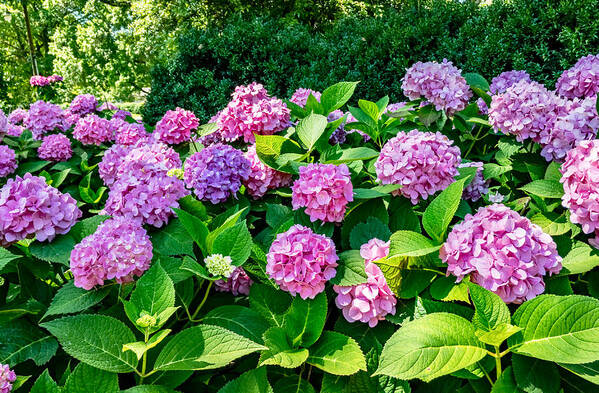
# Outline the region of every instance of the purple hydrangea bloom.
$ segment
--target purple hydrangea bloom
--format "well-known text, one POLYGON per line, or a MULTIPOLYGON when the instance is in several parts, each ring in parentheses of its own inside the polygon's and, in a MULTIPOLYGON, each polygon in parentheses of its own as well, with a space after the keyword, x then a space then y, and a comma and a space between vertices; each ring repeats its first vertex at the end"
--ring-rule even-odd
POLYGON ((5 145, 0 145, 0 178, 6 177, 14 172, 17 168, 18 164, 17 165, 16 155, 14 151, 9 147, 5 145))
POLYGON ((62 109, 57 105, 56 105, 39 100, 31 105, 25 121, 25 127, 32 132, 33 138, 39 140, 44 134, 56 129, 63 130, 65 129, 64 116, 62 109))
POLYGON ((406 106, 406 103, 404 102, 399 102, 395 103, 392 103, 388 105, 385 111, 387 114, 397 112, 406 106))
MULTIPOLYGON (((335 144, 341 144, 346 141, 347 133, 344 127, 346 121, 343 121, 331 135, 329 142, 334 145, 335 144)), ((328 122, 330 123, 337 120, 341 118, 346 114, 338 109, 331 112, 327 117, 328 122)))
POLYGON ((349 170, 346 164, 337 165, 331 164, 316 164, 312 163, 299 168, 299 177, 294 183, 292 187, 292 201, 293 209, 305 208, 305 213, 309 215, 312 222, 319 220, 326 222, 340 222, 343 220, 348 202, 353 201, 353 187, 349 170))
POLYGON ((63 81, 63 77, 59 75, 55 74, 48 76, 47 78, 49 82, 50 83, 54 83, 63 81))
POLYGON ((420 199, 425 199, 450 185, 458 173, 457 168, 461 160, 459 147, 453 146, 453 142, 440 133, 422 132, 413 130, 408 133, 401 132, 395 137, 389 140, 383 147, 375 165, 377 176, 381 184, 399 184, 401 188, 393 192, 393 195, 402 195, 411 199, 413 204, 417 204, 420 199))
POLYGON ((18 125, 13 125, 12 123, 8 123, 6 131, 6 135, 15 137, 19 137, 23 132, 26 129, 22 126, 18 125))
POLYGON ((125 110, 119 109, 117 109, 115 113, 112 115, 111 119, 119 119, 124 120, 128 117, 132 117, 133 116, 131 112, 125 110))
POLYGON ((105 142, 112 140, 114 131, 113 126, 109 120, 100 117, 94 114, 91 114, 79 119, 73 131, 73 137, 85 145, 99 145, 105 142))
POLYGON ((305 107, 309 96, 312 95, 316 100, 320 102, 321 93, 320 92, 305 88, 298 88, 293 94, 289 101, 301 107, 305 107))
MULTIPOLYGON (((529 74, 525 71, 513 70, 509 71, 503 72, 497 76, 492 79, 489 89, 489 95, 495 95, 504 93, 507 89, 519 81, 524 80, 528 82, 532 81, 529 74)), ((477 101, 477 104, 481 113, 488 114, 488 107, 483 99, 479 98, 477 101)))
POLYGON ((570 99, 577 98, 584 98, 594 96, 599 92, 599 55, 589 55, 579 59, 573 67, 563 72, 556 84, 556 90, 559 95, 570 99))
POLYGON ((470 201, 474 202, 478 201, 481 197, 489 192, 489 186, 490 182, 484 179, 483 174, 483 162, 464 162, 459 165, 458 168, 469 167, 476 167, 477 169, 476 173, 473 179, 464 189, 463 194, 463 198, 470 201))
POLYGON ((8 124, 8 119, 4 112, 0 109, 0 135, 1 135, 6 132, 8 124))
MULTIPOLYGON (((129 123, 123 120, 119 119, 117 120, 121 122, 119 126, 115 131, 115 141, 117 144, 128 145, 134 145, 141 141, 147 140, 150 135, 146 131, 144 125, 140 123, 129 123)), ((110 121, 115 121, 115 117, 110 121)))
POLYGON ((105 151, 102 160, 98 165, 99 176, 107 186, 112 185, 116 180, 119 174, 118 169, 121 163, 126 156, 133 148, 132 146, 127 146, 118 144, 114 144, 111 148, 105 151))
POLYGON ((41 87, 49 85, 50 83, 46 77, 44 76, 39 75, 35 75, 30 78, 30 85, 32 86, 41 87))
POLYGON ((75 114, 82 116, 96 112, 98 104, 97 99, 91 94, 83 94, 75 97, 72 101, 69 107, 69 112, 75 114))
POLYGON ((250 171, 251 165, 249 160, 245 158, 242 152, 228 145, 218 144, 214 144, 188 157, 185 163, 184 181, 187 187, 191 188, 200 200, 207 200, 214 204, 216 204, 226 201, 230 196, 234 196, 240 188, 243 181, 247 180, 250 175, 250 171))
POLYGON ((16 375, 14 371, 9 368, 9 365, 5 364, 0 364, 0 393, 7 393, 12 392, 13 384, 16 380, 16 375))
POLYGON ((38 157, 43 160, 57 162, 69 160, 72 156, 71 142, 64 134, 53 134, 52 135, 48 135, 43 138, 42 143, 38 149, 38 157))
POLYGON ((447 272, 453 274, 459 281, 469 274, 471 281, 497 294, 507 303, 520 303, 531 299, 544 292, 545 286, 543 275, 558 274, 562 267, 561 258, 557 252, 557 247, 552 238, 537 225, 502 204, 495 204, 490 206, 482 207, 474 215, 468 214, 462 222, 454 226, 440 252, 441 259, 448 264, 447 272))
POLYGON ((387 284, 386 280, 381 270, 374 262, 387 256, 389 252, 389 242, 384 242, 375 238, 361 246, 360 254, 365 261, 365 271, 367 275, 367 283, 350 286, 342 286, 334 285, 333 288, 338 295, 335 300, 337 307, 341 309, 344 317, 350 322, 360 321, 364 323, 368 323, 371 328, 376 326, 380 320, 384 320, 387 314, 395 314, 396 310, 395 308, 397 301, 393 293, 387 284))
POLYGON ((221 279, 217 280, 214 282, 216 290, 222 292, 231 292, 234 296, 243 295, 249 295, 250 288, 253 282, 242 267, 236 267, 232 274, 228 278, 226 281, 221 279))
POLYGON ((335 276, 338 258, 333 241, 324 235, 316 234, 310 229, 299 225, 294 225, 288 231, 278 234, 270 247, 267 257, 266 273, 278 284, 281 290, 288 292, 294 296, 299 294, 302 299, 313 298, 324 290, 326 282, 335 276))
POLYGON ((8 121, 13 124, 16 125, 23 125, 29 112, 21 108, 17 109, 13 110, 8 117, 8 121))
POLYGON ((193 112, 185 110, 181 108, 175 108, 177 109, 167 111, 163 117, 158 122, 155 127, 154 136, 156 140, 170 144, 178 144, 189 140, 191 136, 191 132, 199 127, 199 122, 193 112))
POLYGON ((26 173, 23 177, 17 176, 13 179, 8 179, 7 183, 0 190, 0 245, 5 246, 33 235, 35 235, 38 241, 50 241, 58 234, 66 234, 77 221, 81 217, 82 213, 77 206, 77 201, 68 194, 64 194, 55 188, 48 185, 43 177, 39 177, 26 173))
POLYGON ((291 175, 271 168, 261 162, 257 154, 255 145, 251 145, 245 154, 245 157, 250 161, 250 172, 248 178, 242 183, 245 185, 249 195, 256 199, 263 197, 265 193, 269 190, 287 186, 291 183, 291 175))
POLYGON ((104 102, 96 109, 100 112, 108 110, 109 111, 115 111, 119 109, 116 105, 110 102, 104 102))
POLYGON ((103 222, 92 235, 85 237, 72 251, 70 257, 70 267, 74 277, 75 286, 89 290, 98 285, 103 285, 105 280, 115 279, 118 283, 131 282, 135 276, 141 276, 150 266, 152 258, 152 244, 145 230, 140 224, 123 217, 116 217, 103 222))
POLYGON ((417 62, 408 69, 402 81, 402 88, 405 95, 412 100, 423 98, 435 106, 437 110, 444 110, 450 114, 464 109, 472 95, 466 80, 461 76, 461 70, 456 67, 450 62, 445 59, 441 63, 433 62, 417 62))

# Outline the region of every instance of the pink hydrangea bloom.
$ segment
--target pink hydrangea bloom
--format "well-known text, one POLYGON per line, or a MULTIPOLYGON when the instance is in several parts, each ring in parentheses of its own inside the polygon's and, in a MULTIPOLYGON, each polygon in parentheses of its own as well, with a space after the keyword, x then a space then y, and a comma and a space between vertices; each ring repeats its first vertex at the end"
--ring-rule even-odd
POLYGON ((63 77, 59 75, 55 74, 52 75, 47 77, 49 83, 54 83, 63 81, 63 77))
POLYGON ((334 285, 333 289, 338 295, 335 300, 337 307, 341 309, 343 314, 347 321, 351 322, 360 321, 364 323, 368 323, 370 327, 375 327, 379 321, 384 320, 387 314, 395 314, 396 299, 393 293, 387 284, 386 280, 381 270, 373 261, 386 257, 389 252, 389 242, 384 242, 375 238, 361 246, 360 254, 365 261, 365 271, 367 275, 367 283, 350 286, 344 286, 334 285))
POLYGON ((290 125, 290 111, 282 101, 278 99, 269 97, 266 91, 261 84, 253 83, 247 86, 237 86, 232 96, 232 101, 219 114, 217 121, 223 141, 233 141, 243 137, 244 141, 250 143, 254 143, 255 139, 254 134, 266 135, 270 135, 280 131, 286 128, 290 125))
POLYGON ((33 138, 39 140, 44 134, 56 129, 63 130, 65 129, 64 116, 62 109, 57 105, 56 105, 39 100, 31 105, 27 116, 25 120, 25 126, 32 132, 33 138))
POLYGON ((112 140, 114 131, 112 125, 109 120, 100 117, 94 114, 91 114, 79 119, 73 131, 73 137, 85 145, 99 145, 105 142, 112 140))
POLYGON ((525 80, 521 80, 510 87, 503 93, 492 97, 492 101, 489 110, 489 120, 495 130, 508 134, 515 135, 517 140, 521 142, 527 139, 531 139, 536 142, 541 142, 543 136, 550 133, 558 113, 558 107, 564 102, 538 82, 529 82, 525 80))
MULTIPOLYGON (((488 95, 495 95, 504 93, 506 90, 514 84, 522 80, 529 82, 531 81, 530 75, 525 71, 513 70, 500 73, 499 75, 493 78, 490 85, 488 95)), ((488 107, 483 99, 480 98, 476 101, 482 114, 488 114, 488 107)))
POLYGON ((92 235, 88 236, 75 246, 70 255, 70 267, 74 277, 75 286, 89 290, 98 285, 103 285, 105 280, 115 279, 118 283, 131 282, 135 276, 141 276, 150 266, 152 258, 152 243, 144 228, 137 223, 122 217, 116 217, 103 222, 92 235))
POLYGON ((562 165, 561 169, 562 177, 560 180, 563 184, 564 192, 562 199, 562 205, 570 210, 570 219, 573 223, 581 225, 583 232, 587 234, 594 233, 595 238, 588 241, 596 248, 599 248, 599 140, 580 141, 577 146, 568 152, 565 161, 562 165))
POLYGON ((333 241, 324 235, 316 234, 310 229, 299 225, 294 225, 288 231, 278 234, 272 244, 267 255, 266 273, 278 284, 280 288, 294 296, 299 294, 302 299, 313 298, 325 289, 325 283, 336 275, 336 270, 338 258, 333 241))
POLYGON ((6 135, 15 137, 19 137, 23 132, 26 129, 22 126, 18 125, 13 125, 12 123, 8 123, 6 131, 6 135))
POLYGON ((132 117, 133 116, 131 112, 125 110, 119 109, 117 109, 115 113, 112 115, 111 119, 120 119, 124 120, 128 117, 132 117))
POLYGON ((214 204, 217 204, 225 201, 231 196, 235 196, 241 186, 243 181, 247 180, 250 174, 250 163, 248 159, 244 157, 242 152, 228 145, 218 144, 214 144, 188 157, 185 163, 184 174, 185 185, 193 190, 197 197, 201 200, 207 200, 214 204))
POLYGON ((320 92, 305 88, 298 88, 293 94, 289 101, 301 107, 305 107, 309 96, 312 95, 316 100, 320 102, 321 93, 320 92))
POLYGON ((69 160, 72 156, 71 142, 64 134, 53 134, 52 135, 48 135, 43 138, 42 143, 38 149, 38 157, 43 160, 57 162, 69 160))
POLYGON ((455 67, 452 63, 444 59, 442 63, 432 62, 417 62, 408 69, 402 81, 402 88, 405 95, 412 100, 423 98, 435 106, 437 110, 444 110, 451 114, 464 109, 472 95, 466 80, 461 76, 461 70, 455 67))
POLYGON ((4 112, 0 109, 0 135, 1 135, 6 132, 8 124, 8 119, 4 112))
POLYGON ((18 164, 17 165, 16 155, 14 151, 9 147, 5 145, 0 145, 0 178, 6 177, 14 172, 17 168, 18 164))
POLYGON ((58 234, 66 234, 77 221, 81 217, 82 213, 77 206, 77 201, 68 194, 64 194, 55 188, 46 184, 45 178, 36 176, 26 173, 23 177, 17 176, 13 179, 8 179, 7 183, 0 190, 0 245, 5 246, 35 234, 38 241, 50 241, 58 234))
POLYGON ((29 112, 21 108, 20 108, 13 110, 8 117, 8 121, 13 124, 16 125, 20 125, 24 124, 26 118, 27 118, 28 113, 29 112))
POLYGON ((214 282, 216 290, 222 292, 231 292, 234 296, 243 295, 249 295, 250 288, 253 282, 242 267, 237 267, 229 277, 226 281, 221 279, 214 282))
POLYGON ((577 98, 582 98, 594 96, 599 92, 599 55, 589 55, 579 59, 573 67, 563 72, 556 84, 557 93, 562 96, 570 99, 577 98))
POLYGON ((121 124, 119 128, 116 131, 115 137, 115 141, 117 144, 128 145, 134 145, 141 141, 149 139, 149 134, 147 133, 143 124, 139 123, 131 123, 125 122, 125 124, 121 124))
POLYGON ((545 286, 542 276, 559 273, 562 267, 561 258, 557 252, 557 247, 552 238, 537 225, 502 204, 494 204, 479 209, 474 215, 468 214, 462 222, 454 226, 440 252, 441 259, 448 264, 447 272, 453 274, 459 281, 469 274, 471 281, 497 294, 507 303, 520 303, 531 299, 544 292, 545 286))
POLYGON ((8 365, 0 364, 0 393, 7 393, 12 392, 13 384, 16 380, 16 376, 15 372, 10 369, 8 365))
POLYGON ((98 103, 97 99, 91 94, 83 94, 75 97, 72 101, 69 107, 69 112, 75 114, 82 116, 96 112, 98 103))
POLYGON ((248 178, 243 182, 249 194, 256 199, 261 198, 268 190, 283 187, 289 185, 291 182, 291 175, 283 172, 278 171, 267 166, 261 162, 257 154, 255 145, 251 145, 245 154, 245 157, 250 161, 250 172, 248 178))
POLYGON ((392 103, 388 105, 385 111, 385 112, 389 114, 390 113, 396 112, 400 110, 406 106, 406 103, 404 102, 399 102, 395 103, 392 103))
POLYGON ((440 133, 422 132, 414 129, 408 133, 399 132, 397 136, 389 140, 383 147, 375 165, 377 176, 381 184, 397 184, 403 187, 393 192, 393 195, 402 195, 411 199, 413 204, 417 204, 420 199, 425 199, 450 185, 458 173, 457 168, 461 161, 459 148, 453 145, 452 141, 440 133))
POLYGON ((116 105, 110 102, 103 102, 97 109, 97 111, 107 111, 105 110, 111 111, 115 111, 119 109, 116 105))
POLYGON ((484 179, 483 174, 483 162, 466 162, 461 164, 457 167, 461 168, 466 167, 476 167, 477 169, 476 173, 473 179, 464 189, 463 194, 463 198, 470 201, 474 202, 478 201, 481 197, 489 192, 489 181, 484 179))
POLYGON ((304 207, 312 222, 319 220, 326 222, 340 222, 343 220, 348 202, 353 201, 353 187, 348 167, 344 164, 339 165, 329 164, 309 164, 299 168, 299 178, 294 183, 292 187, 292 205, 294 210, 304 207))
POLYGON ((118 176, 118 169, 122 161, 131 150, 134 147, 117 144, 114 144, 111 148, 105 151, 102 159, 98 166, 99 176, 107 186, 112 185, 116 180, 118 176))
POLYGON ((191 136, 191 132, 199 127, 199 122, 193 112, 185 110, 181 108, 177 108, 174 110, 170 110, 166 112, 162 119, 158 121, 155 128, 154 135, 155 139, 162 142, 170 144, 178 144, 189 140, 191 136))
POLYGON ((50 84, 49 79, 44 76, 39 75, 35 75, 30 78, 30 85, 32 86, 41 87, 46 86, 50 84))

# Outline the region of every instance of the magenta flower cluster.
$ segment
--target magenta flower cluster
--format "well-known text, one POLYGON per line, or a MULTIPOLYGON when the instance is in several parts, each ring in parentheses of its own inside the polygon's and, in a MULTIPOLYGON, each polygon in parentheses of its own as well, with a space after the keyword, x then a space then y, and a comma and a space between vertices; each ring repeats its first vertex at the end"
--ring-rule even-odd
POLYGON ((21 108, 17 108, 10 113, 8 117, 8 122, 13 124, 16 125, 20 125, 24 124, 26 117, 27 119, 28 111, 21 108))
POLYGON ((12 391, 13 384, 16 380, 16 375, 14 371, 10 369, 9 365, 0 363, 0 393, 8 393, 12 391))
POLYGON ((63 80, 63 77, 59 75, 53 74, 55 75, 47 76, 35 75, 30 78, 30 85, 32 86, 41 87, 49 85, 53 83, 59 82, 63 80))
POLYGON ((189 140, 191 136, 191 132, 199 127, 199 122, 193 112, 185 110, 181 108, 175 108, 177 109, 167 111, 163 117, 157 122, 154 132, 155 139, 164 143, 173 144, 178 144, 189 140))
POLYGON ((261 162, 257 154, 255 145, 251 145, 248 149, 245 155, 250 164, 250 170, 249 175, 243 183, 246 187, 248 194, 252 196, 253 198, 258 199, 264 196, 268 190, 275 189, 287 186, 291 183, 291 175, 271 168, 261 162))
POLYGON ((326 222, 340 222, 343 220, 348 202, 353 201, 353 187, 349 170, 346 164, 337 165, 331 164, 316 164, 312 163, 299 168, 299 177, 294 183, 292 187, 292 205, 294 210, 305 208, 305 213, 309 215, 312 222, 319 220, 326 222))
POLYGON ((414 130, 407 133, 399 132, 397 136, 389 140, 383 147, 375 165, 378 180, 383 184, 396 184, 402 187, 392 193, 396 195, 402 195, 410 199, 414 205, 421 199, 425 199, 450 185, 458 173, 457 168, 461 161, 459 148, 453 145, 452 141, 440 133, 422 132, 414 130))
POLYGON ((599 248, 599 140, 581 141, 574 149, 569 151, 561 168, 562 176, 560 180, 563 184, 564 192, 562 199, 562 205, 570 210, 570 219, 573 223, 581 225, 583 232, 587 234, 594 233, 595 237, 589 241, 595 248, 599 248))
POLYGON ((0 178, 6 177, 14 172, 17 168, 18 164, 17 165, 16 155, 14 151, 9 147, 5 145, 0 145, 0 178))
POLYGON ((301 107, 305 107, 305 106, 310 95, 311 95, 318 101, 320 101, 321 94, 320 92, 305 88, 298 88, 293 94, 289 101, 301 107))
POLYGON ((461 74, 461 70, 456 67, 450 62, 445 59, 441 63, 433 62, 418 62, 414 64, 408 69, 402 81, 402 88, 405 95, 411 100, 423 98, 430 103, 434 105, 437 110, 445 110, 450 114, 464 109, 472 95, 472 93, 466 81, 461 74))
POLYGON ((129 123, 124 120, 113 117, 111 121, 113 123, 116 119, 120 122, 118 126, 115 131, 115 143, 123 145, 134 145, 141 141, 145 141, 149 136, 145 129, 144 125, 140 123, 129 123))
POLYGON ((559 95, 570 99, 577 98, 583 98, 595 96, 599 93, 599 55, 589 55, 579 59, 573 67, 563 72, 556 84, 556 90, 559 95))
POLYGON ((113 139, 114 129, 113 131, 113 126, 109 120, 100 117, 94 114, 91 114, 79 119, 73 131, 73 137, 85 145, 96 145, 98 146, 113 139))
POLYGON ((107 186, 113 185, 119 175, 118 171, 119 167, 123 160, 132 149, 134 147, 119 144, 115 144, 105 151, 101 161, 98 165, 99 176, 107 186))
POLYGON ((243 295, 249 295, 250 288, 253 282, 242 267, 236 267, 230 276, 226 280, 219 279, 214 282, 216 290, 220 292, 231 292, 234 296, 243 295))
POLYGON ((231 196, 235 196, 239 190, 243 182, 249 178, 251 165, 247 158, 245 158, 242 152, 230 146, 217 143, 191 155, 185 162, 184 171, 184 176, 185 184, 194 191, 195 195, 201 200, 207 200, 214 204, 217 204, 225 201, 231 196))
POLYGON ((224 141, 234 141, 242 137, 245 142, 254 143, 255 139, 254 134, 267 135, 273 134, 287 128, 290 124, 290 111, 282 101, 278 99, 269 97, 268 93, 261 84, 254 82, 247 86, 237 86, 232 96, 232 101, 219 113, 217 122, 221 136, 224 141))
POLYGON ((459 282, 469 273, 471 281, 497 294, 507 303, 521 303, 543 293, 545 288, 543 276, 559 273, 562 267, 561 258, 558 254, 556 245, 551 236, 545 233, 539 226, 500 203, 479 208, 475 215, 467 214, 463 222, 454 226, 440 252, 441 259, 448 264, 447 273, 456 276, 459 282))
POLYGON ((98 104, 97 99, 91 94, 83 94, 75 97, 70 104, 68 109, 70 113, 75 114, 82 116, 96 112, 98 104))
POLYGON ((51 134, 53 135, 48 135, 43 138, 42 143, 38 149, 38 157, 43 160, 57 162, 69 160, 72 156, 72 152, 71 143, 68 137, 62 134, 51 134))
POLYGON ((4 133, 6 132, 8 124, 8 119, 4 112, 0 109, 0 136, 4 133))
MULTIPOLYGON (((529 82, 531 82, 530 76, 527 72, 523 71, 515 70, 500 73, 499 75, 493 78, 489 87, 489 95, 495 95, 504 93, 507 89, 516 83, 522 80, 529 82)), ((480 98, 476 101, 482 114, 488 114, 488 106, 482 98, 480 98)))
POLYGON ((483 162, 465 162, 458 165, 459 168, 470 167, 476 167, 477 169, 475 175, 473 179, 464 189, 463 194, 463 198, 470 201, 474 202, 478 201, 481 197, 489 192, 489 186, 490 182, 484 179, 483 172, 483 162))
POLYGON ((365 271, 367 275, 367 283, 350 286, 342 286, 334 285, 333 289, 338 295, 335 300, 337 307, 341 309, 343 314, 347 321, 351 322, 360 321, 364 323, 368 323, 371 328, 376 326, 380 320, 384 320, 387 314, 395 315, 396 309, 396 305, 397 301, 392 291, 387 284, 386 280, 381 270, 374 262, 387 256, 389 252, 389 242, 384 242, 375 238, 361 246, 360 254, 365 261, 365 271))
POLYGON ((17 176, 8 180, 6 184, 0 190, 0 245, 5 246, 34 235, 38 241, 50 241, 58 234, 66 234, 77 221, 81 217, 82 213, 77 206, 77 201, 68 194, 64 194, 55 188, 46 184, 45 178, 36 176, 26 173, 23 177, 17 176))
MULTIPOLYGON (((333 144, 341 144, 345 142, 347 137, 347 133, 345 130, 345 125, 346 121, 342 121, 342 123, 334 130, 329 139, 329 143, 333 144)), ((340 110, 338 109, 331 112, 327 117, 328 122, 330 123, 342 118, 345 114, 340 110)))
POLYGON ((324 290, 326 282, 335 276, 338 258, 333 241, 324 235, 316 234, 310 229, 300 225, 294 225, 288 231, 278 234, 270 247, 267 257, 266 273, 279 285, 280 289, 289 293, 294 296, 299 294, 302 299, 313 298, 324 290))
POLYGON ((110 219, 100 224, 95 232, 81 241, 72 251, 70 257, 70 267, 74 277, 75 286, 89 290, 98 285, 103 285, 106 280, 114 279, 119 283, 131 282, 134 276, 141 276, 150 266, 152 258, 152 243, 144 228, 139 224, 122 217, 110 219))
POLYGON ((63 131, 65 129, 64 116, 62 109, 57 105, 45 102, 40 100, 32 104, 31 105, 24 123, 27 129, 28 129, 32 132, 33 138, 39 140, 45 134, 56 129, 63 131))

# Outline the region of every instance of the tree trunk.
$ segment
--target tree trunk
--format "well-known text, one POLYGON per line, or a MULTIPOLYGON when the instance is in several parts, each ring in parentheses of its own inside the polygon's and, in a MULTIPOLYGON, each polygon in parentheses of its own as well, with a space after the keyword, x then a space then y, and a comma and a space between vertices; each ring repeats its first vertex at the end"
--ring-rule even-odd
POLYGON ((25 24, 26 28, 30 54, 31 59, 32 69, 33 75, 39 75, 39 72, 35 55, 35 50, 33 40, 28 10, 27 7, 27 0, 20 0, 23 8, 25 24))

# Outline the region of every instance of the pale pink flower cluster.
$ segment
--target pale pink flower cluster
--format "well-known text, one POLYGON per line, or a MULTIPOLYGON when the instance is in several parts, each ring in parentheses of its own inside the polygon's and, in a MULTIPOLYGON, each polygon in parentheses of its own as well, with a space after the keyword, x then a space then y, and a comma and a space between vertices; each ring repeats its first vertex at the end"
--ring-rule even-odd
MULTIPOLYGON (((527 72, 523 71, 515 70, 500 73, 499 75, 493 78, 490 85, 488 95, 495 95, 504 93, 506 90, 514 84, 522 80, 529 82, 531 82, 530 76, 527 72)), ((485 101, 481 97, 476 101, 482 114, 488 114, 488 107, 485 101)))
POLYGON ((316 100, 320 102, 321 93, 320 92, 305 88, 298 88, 293 94, 289 101, 301 107, 305 107, 305 106, 310 95, 312 95, 316 100))

